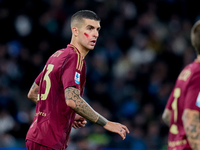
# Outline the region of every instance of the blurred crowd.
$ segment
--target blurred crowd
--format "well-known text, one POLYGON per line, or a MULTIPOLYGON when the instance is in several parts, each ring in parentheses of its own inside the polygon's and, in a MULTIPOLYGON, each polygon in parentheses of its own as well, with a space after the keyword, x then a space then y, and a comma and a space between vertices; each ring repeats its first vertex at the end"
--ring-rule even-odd
POLYGON ((25 140, 26 133, 33 119, 35 110, 35 104, 27 98, 27 94, 34 80, 42 69, 49 56, 57 50, 66 47, 70 41, 71 35, 69 22, 72 14, 81 9, 87 9, 95 11, 101 19, 101 28, 100 35, 95 49, 86 56, 87 72, 87 77, 84 98, 95 110, 110 120, 114 121, 118 121, 126 125, 130 129, 130 133, 123 142, 118 134, 109 133, 101 127, 88 122, 85 128, 72 130, 69 146, 69 150, 99 150, 105 148, 144 149, 166 149, 168 129, 161 120, 161 116, 172 88, 179 73, 183 67, 194 60, 196 56, 193 48, 190 42, 190 29, 193 24, 200 16, 197 2, 184 0, 20 0, 16 1, 10 0, 0 0, 0 113, 0 148, 25 147, 25 140))

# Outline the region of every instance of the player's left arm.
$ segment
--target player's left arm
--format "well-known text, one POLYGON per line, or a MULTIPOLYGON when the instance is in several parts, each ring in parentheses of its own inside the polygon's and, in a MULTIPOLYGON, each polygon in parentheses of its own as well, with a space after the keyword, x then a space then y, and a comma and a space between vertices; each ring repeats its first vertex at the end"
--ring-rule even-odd
POLYGON ((129 132, 128 128, 124 125, 119 123, 113 122, 108 120, 95 111, 80 95, 80 90, 74 87, 67 87, 65 90, 65 96, 66 104, 71 108, 77 113, 81 116, 95 123, 100 125, 105 129, 111 132, 118 133, 122 138, 124 140, 126 136, 126 133, 130 133, 129 132))
POLYGON ((37 103, 38 94, 39 86, 34 82, 29 91, 27 97, 33 101, 33 102, 37 103))
POLYGON ((166 108, 165 109, 162 115, 162 120, 163 120, 165 124, 169 126, 171 118, 171 110, 170 110, 166 108))
POLYGON ((200 121, 199 116, 200 118, 199 111, 190 109, 185 109, 183 113, 183 114, 182 118, 184 127, 189 143, 193 150, 199 150, 200 148, 200 121))

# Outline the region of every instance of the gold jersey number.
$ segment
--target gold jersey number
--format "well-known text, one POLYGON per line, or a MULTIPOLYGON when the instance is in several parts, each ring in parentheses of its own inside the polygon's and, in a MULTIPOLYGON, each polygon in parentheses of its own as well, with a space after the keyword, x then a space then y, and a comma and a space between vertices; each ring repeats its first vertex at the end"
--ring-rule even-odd
MULTIPOLYGON (((49 77, 49 75, 53 69, 54 65, 50 64, 48 64, 47 69, 47 71, 44 76, 44 80, 46 81, 46 86, 45 93, 43 94, 41 94, 41 100, 46 100, 50 90, 51 86, 51 81, 49 77)), ((39 94, 38 96, 38 101, 39 99, 39 94)))
MULTIPOLYGON (((181 92, 180 88, 176 88, 174 91, 174 95, 173 93, 174 99, 172 103, 172 108, 174 112, 174 123, 178 122, 177 121, 178 115, 178 108, 177 105, 179 96, 180 98, 181 92)), ((172 124, 170 128, 170 132, 173 134, 178 134, 178 128, 176 124, 172 124)))

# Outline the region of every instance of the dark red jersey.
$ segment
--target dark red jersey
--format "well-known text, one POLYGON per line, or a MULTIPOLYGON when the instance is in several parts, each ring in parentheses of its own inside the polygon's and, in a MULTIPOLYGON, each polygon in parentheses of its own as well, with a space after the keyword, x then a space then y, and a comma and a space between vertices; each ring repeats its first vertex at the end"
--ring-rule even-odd
POLYGON ((43 70, 36 79, 35 83, 39 85, 38 99, 36 107, 36 111, 34 120, 28 131, 26 138, 27 139, 56 150, 64 149, 67 147, 67 143, 72 126, 73 120, 74 122, 75 112, 71 108, 66 105, 64 91, 68 87, 75 87, 81 91, 81 96, 83 95, 84 87, 86 79, 86 65, 84 60, 77 48, 72 45, 68 45, 67 48, 56 51, 48 60, 43 70))
POLYGON ((168 145, 168 149, 171 150, 181 150, 185 149, 190 150, 191 148, 186 138, 186 134, 184 130, 182 119, 183 110, 187 108, 200 111, 200 98, 199 94, 200 90, 200 63, 196 61, 194 61, 194 62, 186 66, 182 71, 178 77, 174 88, 169 98, 166 108, 172 111, 172 114, 170 122, 169 130, 168 145))

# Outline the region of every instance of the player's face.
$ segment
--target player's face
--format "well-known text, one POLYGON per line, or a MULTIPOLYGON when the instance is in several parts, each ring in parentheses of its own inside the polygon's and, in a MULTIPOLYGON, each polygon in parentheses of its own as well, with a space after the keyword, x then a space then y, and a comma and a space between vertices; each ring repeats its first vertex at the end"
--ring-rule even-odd
POLYGON ((96 44, 97 40, 98 36, 99 38, 100 23, 101 22, 89 19, 84 19, 83 23, 81 27, 80 29, 79 27, 79 41, 81 45, 85 48, 89 50, 93 50, 96 44))

